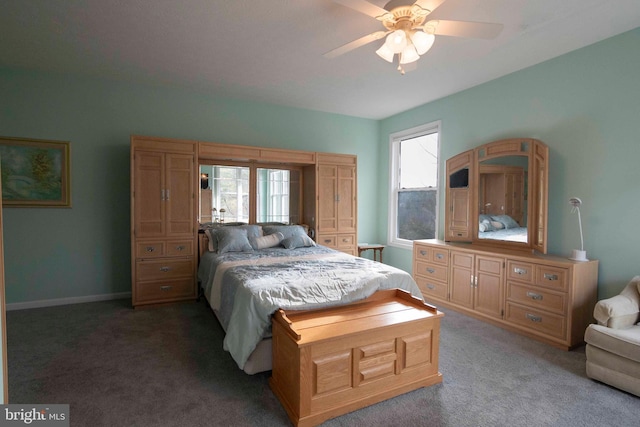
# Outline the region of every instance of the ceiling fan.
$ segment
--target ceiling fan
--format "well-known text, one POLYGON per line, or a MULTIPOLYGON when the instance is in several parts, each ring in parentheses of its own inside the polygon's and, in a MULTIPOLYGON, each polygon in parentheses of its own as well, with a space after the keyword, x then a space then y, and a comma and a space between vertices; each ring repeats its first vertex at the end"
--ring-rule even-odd
POLYGON ((385 43, 375 52, 382 58, 391 64, 398 53, 398 69, 403 75, 408 64, 413 64, 432 47, 436 35, 491 39, 496 37, 502 30, 503 24, 445 20, 430 20, 425 23, 427 16, 446 0, 391 0, 383 8, 364 0, 332 0, 335 2, 372 17, 380 21, 385 29, 367 35, 328 52, 323 55, 327 58, 334 58, 350 51, 386 37, 385 43))

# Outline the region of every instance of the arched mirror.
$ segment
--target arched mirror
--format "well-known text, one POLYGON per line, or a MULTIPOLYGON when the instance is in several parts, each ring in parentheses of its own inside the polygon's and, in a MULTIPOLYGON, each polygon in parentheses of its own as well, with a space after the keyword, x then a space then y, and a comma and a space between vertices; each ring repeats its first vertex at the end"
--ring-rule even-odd
POLYGON ((465 241, 484 245, 536 250, 542 253, 547 251, 547 239, 548 147, 539 140, 518 138, 492 142, 460 154, 448 160, 446 164, 447 182, 446 181, 445 241, 465 241))

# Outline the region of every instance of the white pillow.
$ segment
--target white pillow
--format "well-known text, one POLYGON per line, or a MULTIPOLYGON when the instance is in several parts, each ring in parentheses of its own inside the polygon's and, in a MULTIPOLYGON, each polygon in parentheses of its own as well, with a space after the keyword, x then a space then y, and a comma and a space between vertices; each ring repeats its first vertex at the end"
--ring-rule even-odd
POLYGON ((279 245, 284 238, 283 234, 280 232, 276 232, 276 233, 264 235, 264 236, 252 238, 249 239, 252 247, 257 250, 261 249, 274 247, 279 245))

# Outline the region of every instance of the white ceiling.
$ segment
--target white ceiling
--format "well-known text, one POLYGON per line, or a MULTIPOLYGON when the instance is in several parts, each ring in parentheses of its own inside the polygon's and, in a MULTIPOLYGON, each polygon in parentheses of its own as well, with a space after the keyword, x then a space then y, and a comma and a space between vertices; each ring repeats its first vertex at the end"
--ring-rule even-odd
MULTIPOLYGON (((374 54, 383 41, 377 41, 334 59, 325 59, 324 53, 383 27, 377 20, 328 0, 0 0, 0 66, 32 68, 74 73, 133 82, 142 82, 199 91, 215 95, 375 119, 381 119, 549 59, 640 26, 640 0, 447 0, 428 18, 503 23, 505 28, 494 41, 438 36, 433 48, 419 60, 417 69, 402 76, 389 64, 374 54)), ((387 0, 370 0, 383 7, 387 0)))

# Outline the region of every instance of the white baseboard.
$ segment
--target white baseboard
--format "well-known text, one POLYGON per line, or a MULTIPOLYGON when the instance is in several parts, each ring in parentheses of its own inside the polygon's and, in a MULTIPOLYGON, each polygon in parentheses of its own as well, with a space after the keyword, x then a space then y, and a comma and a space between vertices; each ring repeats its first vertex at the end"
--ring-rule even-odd
POLYGON ((62 298, 45 300, 23 302, 6 304, 6 309, 7 311, 58 306, 63 305, 83 303, 103 301, 119 299, 131 298, 131 292, 124 292, 120 293, 106 294, 77 297, 62 298))

